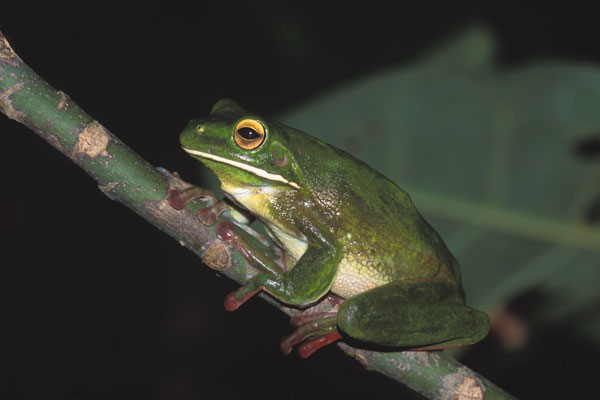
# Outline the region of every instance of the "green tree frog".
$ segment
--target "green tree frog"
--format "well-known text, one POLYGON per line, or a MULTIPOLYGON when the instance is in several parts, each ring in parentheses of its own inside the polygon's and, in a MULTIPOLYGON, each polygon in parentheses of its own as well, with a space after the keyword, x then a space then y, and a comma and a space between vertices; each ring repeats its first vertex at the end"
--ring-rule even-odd
MULTIPOLYGON (((287 305, 306 307, 333 293, 337 303, 332 312, 306 312, 291 318, 296 331, 281 341, 281 349, 288 354, 297 344, 301 356, 307 357, 320 347, 344 337, 374 345, 426 350, 468 345, 484 339, 489 329, 489 320, 485 313, 466 306, 459 265, 440 237, 418 212, 406 192, 374 169, 347 153, 298 130, 247 112, 231 100, 221 100, 215 104, 207 118, 191 121, 180 136, 181 145, 186 152, 203 163, 216 174, 226 195, 238 206, 256 216, 264 225, 269 235, 285 252, 279 261, 262 256, 249 246, 240 249, 261 272, 236 291, 226 297, 225 308, 233 311, 259 291, 264 291, 287 305)), ((216 228, 220 238, 227 240, 236 237, 231 223, 216 228)), ((207 210, 214 218, 205 218, 210 225, 226 207, 221 201, 207 210)))

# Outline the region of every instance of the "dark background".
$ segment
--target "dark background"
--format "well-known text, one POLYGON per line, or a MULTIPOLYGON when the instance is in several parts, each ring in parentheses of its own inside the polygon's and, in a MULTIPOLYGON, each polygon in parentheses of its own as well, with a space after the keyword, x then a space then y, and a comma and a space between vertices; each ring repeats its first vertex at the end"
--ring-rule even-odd
MULTIPOLYGON (((3 186, 1 200, 3 236, 0 281, 0 398, 132 399, 251 398, 363 398, 369 396, 409 396, 411 391, 374 373, 365 373, 359 364, 347 358, 333 345, 307 360, 279 355, 278 340, 291 330, 285 317, 260 300, 252 301, 233 314, 222 309, 223 296, 236 287, 231 281, 218 277, 189 252, 120 205, 107 199, 88 176, 24 127, 1 116, 3 186)), ((490 25, 501 47, 497 58, 504 69, 542 58, 600 62, 597 9, 555 1, 534 2, 474 1, 399 3, 394 7, 372 1, 352 7, 348 3, 257 1, 146 1, 138 7, 82 2, 62 5, 24 2, 0 6, 0 29, 25 62, 153 164, 193 177, 197 163, 181 152, 176 136, 191 117, 205 115, 214 101, 227 96, 260 113, 272 116, 316 95, 392 65, 408 62, 469 24, 490 25)), ((465 363, 521 398, 580 397, 593 390, 599 372, 594 363, 600 354, 596 345, 571 336, 567 330, 541 333, 525 350, 504 353, 492 335, 466 355, 465 363)))

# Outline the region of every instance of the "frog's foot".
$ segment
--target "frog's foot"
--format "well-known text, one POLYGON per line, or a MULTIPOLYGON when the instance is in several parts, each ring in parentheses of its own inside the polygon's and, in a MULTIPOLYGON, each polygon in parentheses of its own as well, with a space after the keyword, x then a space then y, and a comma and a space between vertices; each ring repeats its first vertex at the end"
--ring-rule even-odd
POLYGON ((234 247, 240 252, 249 263, 252 263, 252 257, 250 257, 249 250, 251 249, 249 245, 236 231, 234 226, 232 222, 226 221, 222 221, 217 224, 215 232, 218 238, 224 242, 230 243, 234 247))
POLYGON ((195 186, 193 186, 183 189, 169 189, 167 199, 170 205, 174 208, 178 210, 183 209, 188 202, 192 200, 197 198, 201 198, 207 201, 210 205, 217 203, 218 201, 217 197, 215 196, 213 192, 207 189, 195 186))
POLYGON ((167 199, 170 205, 177 210, 183 209, 188 202, 196 198, 202 198, 210 205, 215 204, 218 200, 212 191, 192 185, 181 178, 177 172, 170 173, 167 169, 160 167, 156 167, 157 170, 168 178, 169 187, 167 199))
POLYGON ((281 351, 285 354, 291 353, 293 347, 304 341, 307 341, 298 346, 298 352, 301 358, 307 358, 318 349, 336 341, 342 337, 337 329, 337 312, 323 312, 310 314, 302 313, 291 318, 290 323, 297 328, 292 334, 282 339, 280 345, 281 351))
POLYGON ((257 250, 254 246, 250 244, 237 232, 233 223, 229 221, 221 221, 216 226, 215 231, 219 239, 230 244, 238 250, 242 254, 249 264, 262 271, 267 272, 275 276, 280 276, 287 268, 284 261, 271 259, 263 251, 257 250))
POLYGON ((264 284, 268 278, 267 274, 262 273, 253 277, 244 285, 237 290, 230 293, 225 297, 224 305, 227 311, 234 311, 247 301, 252 297, 257 294, 262 290, 264 290, 264 284))
POLYGON ((252 297, 260 292, 263 288, 262 286, 248 293, 243 295, 245 297, 241 297, 241 299, 236 298, 237 291, 230 292, 225 298, 224 303, 225 309, 228 311, 235 311, 243 304, 252 297))
POLYGON ((317 350, 342 338, 341 334, 336 330, 318 338, 307 342, 302 344, 298 348, 298 353, 301 358, 307 358, 311 356, 317 350))
POLYGON ((168 192, 167 200, 172 207, 177 210, 183 209, 187 203, 195 199, 200 198, 206 201, 209 205, 209 206, 198 211, 197 216, 200 221, 206 226, 210 226, 214 225, 218 217, 229 210, 229 206, 223 201, 219 201, 212 191, 199 187, 194 186, 183 189, 170 189, 168 192))

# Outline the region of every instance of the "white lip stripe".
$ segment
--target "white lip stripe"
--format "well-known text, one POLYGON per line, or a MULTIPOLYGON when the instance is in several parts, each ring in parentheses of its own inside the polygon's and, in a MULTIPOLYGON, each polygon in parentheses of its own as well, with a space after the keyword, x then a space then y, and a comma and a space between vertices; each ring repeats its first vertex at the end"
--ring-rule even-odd
POLYGON ((186 148, 182 147, 184 150, 190 154, 213 160, 219 162, 234 166, 252 173, 258 176, 269 180, 282 182, 287 184, 295 188, 299 189, 301 187, 295 182, 289 181, 282 176, 277 174, 273 174, 258 168, 239 162, 231 160, 218 156, 212 154, 186 148))

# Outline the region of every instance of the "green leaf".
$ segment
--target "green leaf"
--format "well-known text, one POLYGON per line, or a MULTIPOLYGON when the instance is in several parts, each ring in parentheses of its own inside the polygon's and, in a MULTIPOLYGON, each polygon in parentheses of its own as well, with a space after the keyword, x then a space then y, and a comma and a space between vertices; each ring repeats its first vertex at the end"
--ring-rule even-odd
MULTIPOLYGON (((493 63, 494 44, 491 34, 485 29, 475 28, 424 56, 412 65, 400 66, 357 81, 314 99, 279 117, 282 122, 303 130, 352 153, 382 172, 409 192, 418 208, 442 235, 462 264, 464 282, 469 304, 488 310, 500 307, 521 293, 535 288, 554 300, 544 315, 553 320, 570 315, 598 298, 597 284, 600 280, 600 232, 593 208, 600 200, 600 153, 600 120, 600 69, 596 66, 554 61, 540 62, 515 68, 498 68, 493 63)), ((585 326, 599 326, 587 320, 585 326)))

